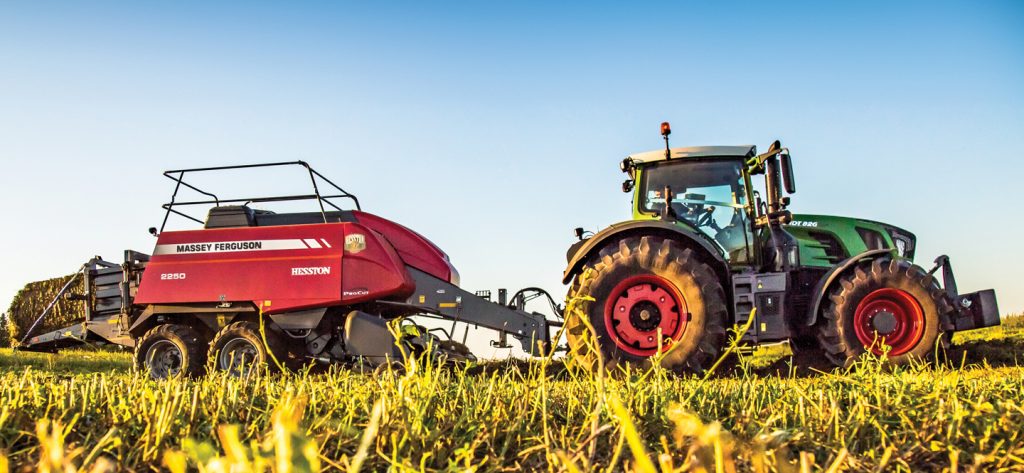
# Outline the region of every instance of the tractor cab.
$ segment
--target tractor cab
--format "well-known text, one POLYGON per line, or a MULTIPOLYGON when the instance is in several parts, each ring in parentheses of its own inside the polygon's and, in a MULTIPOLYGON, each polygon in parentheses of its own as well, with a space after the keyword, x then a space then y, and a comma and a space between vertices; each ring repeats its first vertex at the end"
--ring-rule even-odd
POLYGON ((701 235, 714 245, 731 264, 751 264, 757 260, 752 229, 752 197, 749 177, 745 172, 745 160, 755 152, 754 146, 717 146, 668 149, 668 159, 664 150, 636 154, 626 158, 623 166, 632 178, 625 186, 634 191, 633 219, 665 219, 699 231, 701 235))
POLYGON ((623 184, 623 191, 633 192, 633 219, 670 221, 693 230, 714 247, 734 270, 753 267, 765 271, 791 271, 799 266, 798 242, 782 227, 793 219, 787 209, 789 197, 781 197, 783 184, 787 193, 793 193, 795 188, 788 152, 776 141, 765 154, 758 155, 754 145, 669 148, 668 142, 669 129, 666 122, 661 129, 666 142, 666 149, 634 154, 622 161, 620 168, 630 176, 623 184), (762 202, 751 181, 751 175, 765 174, 767 202, 762 202))

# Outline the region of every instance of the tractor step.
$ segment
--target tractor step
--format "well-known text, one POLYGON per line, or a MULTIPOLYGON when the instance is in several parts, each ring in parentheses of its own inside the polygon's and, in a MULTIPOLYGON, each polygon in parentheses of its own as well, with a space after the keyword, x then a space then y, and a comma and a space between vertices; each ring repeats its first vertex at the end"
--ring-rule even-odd
POLYGON ((776 273, 741 273, 733 276, 734 307, 737 325, 741 327, 748 323, 753 309, 758 309, 754 312, 755 322, 741 337, 741 343, 753 345, 760 343, 785 340, 791 336, 786 320, 787 298, 788 284, 788 274, 784 272, 776 273))

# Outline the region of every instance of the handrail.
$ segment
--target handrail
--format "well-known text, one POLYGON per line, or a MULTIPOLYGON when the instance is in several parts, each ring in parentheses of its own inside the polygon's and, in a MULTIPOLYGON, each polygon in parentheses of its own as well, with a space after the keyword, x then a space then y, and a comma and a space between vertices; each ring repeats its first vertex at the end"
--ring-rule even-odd
POLYGON ((328 222, 327 212, 325 204, 341 212, 343 209, 329 199, 345 198, 352 200, 357 210, 362 210, 358 198, 345 190, 315 170, 306 161, 300 161, 274 162, 270 163, 220 166, 171 170, 166 171, 162 174, 176 183, 170 202, 161 206, 166 212, 160 228, 161 233, 165 228, 169 217, 172 213, 203 224, 203 221, 174 208, 175 207, 212 204, 218 207, 223 204, 245 202, 274 202, 308 200, 317 200, 324 223, 328 222), (215 194, 199 188, 185 181, 186 173, 192 173, 272 167, 280 166, 301 166, 307 170, 313 190, 313 194, 227 199, 221 199, 215 194), (212 198, 214 200, 201 200, 180 202, 176 200, 182 186, 212 198), (339 193, 327 195, 321 194, 318 179, 339 193))

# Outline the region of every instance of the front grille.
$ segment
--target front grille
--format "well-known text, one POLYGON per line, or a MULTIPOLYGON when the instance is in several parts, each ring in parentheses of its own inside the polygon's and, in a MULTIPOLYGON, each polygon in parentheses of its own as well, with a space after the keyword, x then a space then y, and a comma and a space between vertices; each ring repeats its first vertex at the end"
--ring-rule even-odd
POLYGON ((881 233, 873 230, 861 228, 856 228, 856 229, 868 250, 886 249, 887 247, 885 240, 881 233))
POLYGON ((836 237, 829 233, 819 232, 815 232, 809 232, 809 236, 813 238, 819 243, 819 247, 824 251, 826 259, 832 263, 837 263, 847 258, 848 256, 846 252, 836 237))

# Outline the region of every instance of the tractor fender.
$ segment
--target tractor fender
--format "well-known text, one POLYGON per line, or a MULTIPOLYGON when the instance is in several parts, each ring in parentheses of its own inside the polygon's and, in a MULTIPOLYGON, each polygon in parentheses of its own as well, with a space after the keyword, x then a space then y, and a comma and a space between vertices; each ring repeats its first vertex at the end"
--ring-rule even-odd
POLYGON ((611 225, 588 239, 578 242, 571 247, 567 256, 568 265, 563 274, 563 284, 568 284, 579 271, 585 262, 593 255, 606 245, 624 236, 635 234, 642 235, 655 233, 673 237, 702 248, 709 257, 713 258, 716 264, 714 269, 720 276, 728 275, 728 266, 720 250, 701 233, 689 230, 673 223, 657 220, 632 220, 611 225))
POLYGON ((891 249, 876 249, 863 252, 846 259, 841 262, 828 271, 818 282, 812 292, 812 299, 808 310, 806 326, 812 326, 816 323, 820 309, 822 301, 833 284, 839 277, 848 272, 853 270, 855 265, 861 262, 871 260, 885 256, 891 256, 893 252, 891 249))

